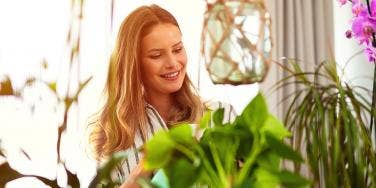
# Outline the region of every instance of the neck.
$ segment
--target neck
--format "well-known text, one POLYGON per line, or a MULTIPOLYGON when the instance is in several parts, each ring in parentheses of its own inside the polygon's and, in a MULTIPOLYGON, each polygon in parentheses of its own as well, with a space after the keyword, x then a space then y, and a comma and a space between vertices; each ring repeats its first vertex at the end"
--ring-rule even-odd
POLYGON ((158 112, 161 116, 164 121, 167 122, 169 117, 169 112, 171 108, 173 103, 173 99, 171 95, 169 94, 154 94, 153 92, 153 94, 146 97, 147 102, 151 104, 158 112))

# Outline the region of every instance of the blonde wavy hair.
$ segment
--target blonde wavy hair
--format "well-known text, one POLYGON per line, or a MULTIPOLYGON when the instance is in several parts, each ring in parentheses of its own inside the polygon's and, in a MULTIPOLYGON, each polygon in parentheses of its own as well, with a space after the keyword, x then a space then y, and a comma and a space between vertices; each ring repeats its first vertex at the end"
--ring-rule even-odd
MULTIPOLYGON (((156 5, 139 7, 127 16, 121 25, 118 35, 116 45, 111 56, 106 85, 104 92, 107 98, 104 106, 95 119, 91 124, 92 128, 89 139, 95 158, 99 161, 115 152, 126 149, 133 145, 136 131, 140 130, 142 137, 146 139, 148 130, 147 121, 147 115, 145 110, 146 102, 142 82, 140 61, 141 41, 143 37, 150 33, 151 29, 158 24, 169 23, 175 25, 180 29, 178 24, 173 15, 164 9, 156 5)), ((168 123, 170 125, 181 122, 197 122, 202 115, 203 109, 203 105, 200 99, 196 93, 188 76, 186 75, 180 90, 172 94, 174 99, 175 104, 170 113, 171 117, 168 123)))

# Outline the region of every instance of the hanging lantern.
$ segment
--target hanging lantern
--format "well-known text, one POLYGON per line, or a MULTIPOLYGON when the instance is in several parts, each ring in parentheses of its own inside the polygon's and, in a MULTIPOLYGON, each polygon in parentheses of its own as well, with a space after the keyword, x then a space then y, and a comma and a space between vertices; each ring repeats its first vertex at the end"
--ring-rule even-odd
POLYGON ((272 45, 270 35, 270 16, 265 7, 264 0, 218 0, 212 3, 207 2, 207 10, 205 14, 203 27, 201 52, 205 59, 207 69, 210 75, 212 81, 216 84, 230 84, 234 85, 255 83, 263 80, 267 72, 270 59, 270 53, 272 45))

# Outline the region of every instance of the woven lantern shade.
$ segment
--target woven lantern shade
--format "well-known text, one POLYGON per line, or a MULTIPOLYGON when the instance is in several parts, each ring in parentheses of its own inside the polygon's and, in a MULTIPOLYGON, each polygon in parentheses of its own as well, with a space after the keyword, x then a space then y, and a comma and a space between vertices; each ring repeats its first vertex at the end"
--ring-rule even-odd
POLYGON ((207 69, 210 75, 211 80, 216 84, 230 84, 234 85, 255 83, 263 80, 267 72, 270 59, 270 53, 272 45, 270 35, 270 16, 265 7, 264 0, 218 0, 213 2, 207 2, 207 10, 205 14, 202 36, 202 42, 201 52, 205 59, 207 69))

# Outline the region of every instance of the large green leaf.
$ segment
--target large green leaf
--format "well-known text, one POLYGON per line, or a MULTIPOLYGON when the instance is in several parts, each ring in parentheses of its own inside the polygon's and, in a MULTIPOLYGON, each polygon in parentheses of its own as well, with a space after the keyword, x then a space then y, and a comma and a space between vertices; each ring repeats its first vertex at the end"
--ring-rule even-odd
POLYGON ((288 136, 291 136, 291 133, 288 131, 287 130, 281 122, 273 116, 269 114, 267 117, 266 121, 264 122, 264 126, 262 126, 260 130, 261 138, 261 143, 262 145, 265 141, 265 135, 267 134, 277 139, 278 140, 280 140, 288 136))
POLYGON ((147 142, 145 147, 146 149, 146 159, 144 164, 146 169, 149 170, 158 169, 156 168, 161 168, 168 163, 172 156, 173 150, 175 143, 171 139, 168 133, 164 131, 163 131, 156 133, 152 139, 148 142, 147 142))
POLYGON ((238 137, 240 140, 239 149, 238 147, 237 155, 239 159, 244 159, 249 156, 249 154, 252 148, 253 140, 253 135, 251 131, 244 120, 243 120, 242 116, 238 116, 235 120, 233 124, 234 124, 234 130, 235 130, 240 133, 238 137))
POLYGON ((210 132, 210 136, 205 140, 202 142, 206 142, 209 147, 211 147, 211 151, 212 155, 214 149, 218 156, 217 156, 220 160, 221 165, 227 173, 231 172, 236 162, 235 158, 239 146, 240 140, 236 131, 232 126, 229 125, 224 127, 215 128, 210 132))
POLYGON ((280 181, 282 185, 289 188, 302 187, 308 187, 309 184, 310 186, 310 181, 304 178, 298 174, 293 173, 289 171, 283 170, 282 172, 278 173, 277 177, 278 176, 280 181))
POLYGON ((267 150, 266 150, 262 153, 260 155, 257 160, 257 163, 260 167, 265 169, 271 172, 278 172, 280 169, 280 165, 281 157, 274 152, 272 152, 274 151, 269 149, 267 150))
POLYGON ((251 179, 253 180, 250 187, 265 188, 273 188, 277 187, 280 183, 279 178, 273 173, 265 169, 261 168, 257 168, 252 175, 251 179))
POLYGON ((188 124, 181 124, 183 125, 179 125, 171 129, 170 128, 169 134, 174 141, 188 145, 193 144, 194 140, 192 135, 193 135, 191 126, 188 124))
POLYGON ((196 167, 186 159, 182 158, 175 161, 174 161, 166 167, 164 169, 166 174, 169 178, 170 187, 189 187, 194 183, 197 178, 199 174, 196 167))
POLYGON ((268 111, 266 103, 263 96, 259 93, 246 107, 242 113, 241 115, 249 129, 253 131, 254 132, 258 130, 264 123, 268 116, 268 111))
POLYGON ((296 162, 303 162, 303 159, 298 152, 294 151, 291 147, 283 143, 283 141, 275 138, 276 137, 269 135, 271 134, 267 134, 266 133, 265 138, 269 147, 277 154, 283 158, 292 160, 296 162))

